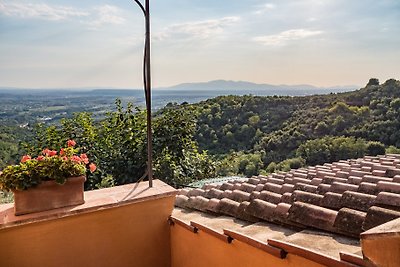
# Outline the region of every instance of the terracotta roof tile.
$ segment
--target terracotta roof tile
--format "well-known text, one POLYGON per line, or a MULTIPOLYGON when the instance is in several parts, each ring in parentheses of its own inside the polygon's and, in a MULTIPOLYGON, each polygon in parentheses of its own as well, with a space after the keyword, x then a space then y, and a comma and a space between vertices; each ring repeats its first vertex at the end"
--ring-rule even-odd
POLYGON ((384 177, 386 175, 386 171, 384 170, 373 170, 372 173, 373 175, 380 176, 384 177))
POLYGON ((207 198, 211 199, 212 198, 220 198, 218 199, 222 198, 223 193, 224 191, 214 188, 211 189, 207 191, 206 192, 204 196, 207 198))
POLYGON ((300 190, 305 191, 308 185, 309 184, 299 182, 294 185, 294 190, 300 190))
POLYGON ((351 184, 355 184, 358 185, 362 182, 362 178, 361 177, 353 176, 349 176, 347 182, 351 184))
POLYGON ((190 190, 191 189, 186 188, 182 188, 184 189, 180 189, 178 192, 178 195, 182 195, 186 196, 190 190))
POLYGON ((259 199, 272 203, 277 204, 281 202, 281 199, 282 195, 280 194, 265 190, 261 192, 258 198, 259 199))
POLYGON ((349 172, 343 171, 338 171, 336 174, 337 177, 340 178, 348 178, 350 176, 349 172))
POLYGON ((233 200, 238 202, 249 201, 250 199, 250 193, 245 192, 240 190, 234 190, 230 195, 230 197, 229 198, 233 200))
POLYGON ((285 177, 285 175, 284 174, 274 173, 273 172, 272 177, 275 178, 284 179, 285 177))
POLYGON ((292 194, 291 192, 287 192, 283 194, 281 198, 281 202, 283 203, 287 203, 291 204, 292 202, 292 194))
POLYGON ((304 186, 304 191, 307 192, 311 193, 315 193, 317 192, 318 186, 314 185, 310 185, 312 184, 304 186))
POLYGON ((322 178, 322 183, 325 184, 331 184, 335 181, 340 182, 345 182, 346 180, 342 178, 338 178, 334 176, 326 176, 322 178))
POLYGON ((400 194, 400 183, 396 183, 383 181, 379 181, 377 184, 377 188, 379 191, 383 191, 388 192, 400 194))
POLYGON ((279 193, 283 194, 287 192, 293 192, 294 190, 294 185, 292 184, 283 184, 281 190, 281 192, 279 193))
POLYGON ((399 210, 400 208, 400 194, 391 193, 387 192, 380 192, 377 196, 374 203, 376 206, 385 207, 387 208, 399 210))
POLYGON ((220 201, 220 199, 217 199, 213 198, 212 200, 211 198, 207 204, 206 210, 212 213, 213 213, 217 214, 218 212, 218 211, 217 207, 220 201))
POLYGON ((207 191, 208 190, 212 189, 213 188, 217 188, 218 186, 214 184, 204 184, 202 187, 202 189, 207 191))
POLYGON ((187 196, 183 195, 177 195, 175 201, 175 206, 183 208, 184 208, 188 207, 186 205, 189 198, 187 196))
POLYGON ((247 183, 251 184, 256 185, 260 183, 260 179, 253 177, 248 179, 247 183))
POLYGON ((231 198, 232 192, 234 191, 230 190, 225 190, 222 194, 222 196, 220 197, 225 198, 231 198))
POLYGON ((318 178, 314 178, 312 179, 310 184, 313 185, 317 186, 322 183, 322 180, 324 179, 318 178))
POLYGON ((256 185, 248 183, 242 183, 239 189, 245 192, 250 193, 254 191, 256 187, 256 185))
POLYGON ((400 183, 400 175, 395 175, 393 178, 393 182, 400 183))
POLYGON ((371 175, 364 175, 362 179, 362 182, 377 183, 380 181, 383 181, 392 182, 393 179, 391 178, 377 176, 371 175))
POLYGON ((372 206, 372 207, 368 209, 367 215, 362 227, 365 231, 377 226, 383 224, 392 220, 400 217, 400 212, 392 210, 374 206, 372 206))
POLYGON ((368 166, 362 166, 360 170, 366 172, 371 172, 372 171, 372 167, 368 166))
POLYGON ((341 202, 342 194, 335 193, 331 192, 327 192, 323 197, 323 198, 321 201, 321 206, 324 207, 332 209, 339 210, 342 206, 341 207, 341 202))
POLYGON ((290 184, 294 184, 293 179, 294 178, 287 177, 284 179, 284 183, 290 184))
POLYGON ((375 195, 379 193, 379 191, 376 184, 372 183, 362 182, 359 186, 358 192, 375 195))
POLYGON ((289 220, 308 226, 323 230, 330 231, 334 231, 333 225, 336 218, 338 212, 333 210, 314 205, 306 203, 300 202, 294 202, 289 210, 289 214, 288 216, 289 220))
POLYGON ((190 197, 187 202, 187 207, 201 211, 206 211, 207 206, 209 201, 210 200, 206 198, 201 196, 197 196, 195 197, 190 197))
POLYGON ((338 229, 338 232, 341 232, 358 237, 361 232, 363 232, 362 226, 364 221, 366 217, 366 213, 364 212, 359 211, 347 208, 344 208, 340 209, 336 218, 333 226, 337 229, 338 229))
POLYGON ((280 193, 282 188, 282 185, 270 183, 269 182, 265 184, 263 189, 269 191, 276 193, 280 193))
POLYGON ((233 184, 229 183, 223 183, 220 187, 219 189, 223 191, 226 190, 232 190, 234 186, 233 184))
POLYGON ((274 212, 277 205, 258 199, 254 199, 256 200, 252 200, 248 206, 245 211, 250 215, 267 221, 272 221, 274 217, 274 212))
POLYGON ((330 192, 330 189, 331 185, 329 184, 325 184, 323 183, 318 185, 317 192, 318 194, 322 194, 322 195, 328 192, 329 190, 330 192))
POLYGON ((330 177, 334 176, 334 173, 327 170, 329 170, 328 168, 325 170, 318 169, 317 172, 317 177, 320 178, 330 177))
POLYGON ((301 179, 309 181, 307 180, 309 180, 308 177, 307 173, 295 172, 294 175, 294 179, 301 179))
POLYGON ((360 186, 346 183, 337 182, 333 182, 331 186, 330 191, 336 193, 342 193, 346 191, 357 191, 359 187, 360 186))
POLYGON ((187 193, 188 198, 189 197, 203 196, 204 195, 206 191, 202 189, 198 188, 191 190, 187 193))
POLYGON ((373 171, 371 172, 378 171, 382 171, 386 172, 386 170, 390 167, 388 166, 384 166, 380 164, 382 163, 375 163, 377 164, 373 164, 372 169, 373 171))
POLYGON ((267 182, 269 183, 281 185, 284 184, 284 179, 272 178, 273 177, 269 178, 268 178, 267 182))
POLYGON ((261 192, 263 190, 264 186, 264 184, 260 183, 261 184, 257 184, 255 189, 253 190, 256 191, 261 192))
POLYGON ((235 185, 234 183, 233 189, 232 187, 231 191, 240 190, 241 190, 241 188, 242 184, 240 183, 236 183, 235 185))
POLYGON ((260 191, 255 191, 251 193, 250 196, 250 201, 254 199, 260 198, 259 197, 261 193, 260 191))
POLYGON ((395 157, 386 156, 372 157, 366 157, 354 160, 342 160, 336 163, 320 165, 263 176, 252 177, 247 180, 230 181, 220 184, 204 185, 202 189, 181 189, 176 197, 175 205, 182 208, 200 211, 218 216, 229 216, 252 223, 262 220, 296 229, 312 228, 357 238, 361 232, 400 216, 400 155, 395 157))
POLYGON ((256 217, 255 217, 250 214, 246 212, 247 209, 250 204, 250 202, 245 201, 241 203, 240 202, 239 208, 238 206, 236 217, 242 220, 252 222, 254 223, 260 221, 260 219, 256 217))
POLYGON ((232 216, 232 217, 236 217, 240 203, 237 202, 233 200, 225 198, 224 198, 220 200, 216 208, 216 209, 218 212, 219 213, 232 216))
POLYGON ((356 192, 347 191, 343 193, 341 201, 341 206, 344 207, 350 208, 363 211, 368 211, 369 208, 374 204, 376 197, 375 195, 372 195, 356 192))
POLYGON ((300 201, 306 203, 308 203, 316 205, 321 205, 321 202, 324 197, 324 196, 307 192, 302 191, 298 190, 295 190, 292 194, 292 202, 300 201))
POLYGON ((349 174, 351 175, 349 176, 353 176, 362 177, 365 175, 371 174, 369 173, 371 172, 364 171, 353 169, 352 169, 349 174))

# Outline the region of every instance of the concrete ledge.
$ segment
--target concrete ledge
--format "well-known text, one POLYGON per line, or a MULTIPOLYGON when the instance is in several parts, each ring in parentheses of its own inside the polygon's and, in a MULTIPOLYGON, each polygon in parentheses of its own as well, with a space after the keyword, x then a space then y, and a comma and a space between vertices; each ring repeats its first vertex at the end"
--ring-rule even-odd
POLYGON ((14 204, 12 203, 0 205, 0 230, 8 228, 33 223, 46 221, 86 213, 128 205, 133 203, 137 203, 149 200, 153 200, 176 195, 177 190, 159 180, 154 180, 152 189, 148 187, 148 182, 144 182, 119 186, 97 190, 87 191, 84 194, 85 203, 81 205, 56 209, 47 211, 17 216, 14 215, 14 204))
POLYGON ((300 246, 295 245, 285 242, 272 239, 268 239, 268 244, 274 247, 279 248, 285 251, 290 254, 294 254, 312 261, 326 266, 337 267, 354 267, 354 264, 347 262, 335 259, 328 256, 317 253, 311 250, 306 249, 300 246))

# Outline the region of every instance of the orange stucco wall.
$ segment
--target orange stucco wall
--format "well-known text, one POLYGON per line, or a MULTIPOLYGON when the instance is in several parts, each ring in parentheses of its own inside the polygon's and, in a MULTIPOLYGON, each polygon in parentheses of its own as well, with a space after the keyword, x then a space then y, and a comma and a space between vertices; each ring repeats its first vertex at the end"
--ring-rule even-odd
POLYGON ((30 267, 34 266, 49 267, 72 267, 76 266, 93 267, 166 267, 170 266, 170 227, 166 220, 171 213, 173 205, 174 196, 164 198, 135 203, 103 210, 56 219, 38 223, 27 224, 6 229, 0 230, 0 266, 9 267, 30 267))
POLYGON ((400 267, 400 234, 397 235, 385 236, 385 235, 363 239, 362 240, 362 246, 363 252, 365 257, 378 266, 387 267, 400 267))
POLYGON ((229 244, 209 234, 202 231, 194 233, 177 224, 171 227, 171 257, 172 267, 203 267, 207 266, 218 267, 281 267, 318 267, 324 266, 289 253, 285 259, 280 259, 250 245, 236 240, 229 244))

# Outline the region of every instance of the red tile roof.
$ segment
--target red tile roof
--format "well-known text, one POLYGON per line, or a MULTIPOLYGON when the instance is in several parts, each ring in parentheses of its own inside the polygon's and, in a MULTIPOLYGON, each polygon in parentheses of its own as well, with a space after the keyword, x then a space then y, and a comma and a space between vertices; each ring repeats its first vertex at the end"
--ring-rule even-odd
POLYGON ((377 157, 367 156, 359 159, 343 160, 334 163, 314 166, 265 176, 252 177, 245 181, 231 181, 217 185, 206 185, 201 189, 188 190, 183 188, 178 194, 175 205, 182 208, 196 210, 215 215, 226 215, 250 222, 264 221, 299 230, 305 229, 315 229, 359 239, 360 233, 387 222, 400 217, 400 155, 391 154, 377 157))

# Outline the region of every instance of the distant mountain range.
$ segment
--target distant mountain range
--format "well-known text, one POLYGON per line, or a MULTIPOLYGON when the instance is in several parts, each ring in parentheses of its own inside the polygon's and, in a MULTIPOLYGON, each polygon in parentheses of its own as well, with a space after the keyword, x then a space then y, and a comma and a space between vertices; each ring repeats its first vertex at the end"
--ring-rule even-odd
MULTIPOLYGON (((298 96, 318 94, 325 94, 352 91, 360 88, 354 85, 344 86, 318 87, 311 85, 302 84, 298 85, 282 85, 260 84, 243 81, 216 80, 207 82, 184 83, 173 86, 167 87, 154 88, 154 95, 183 94, 181 95, 199 94, 210 97, 229 94, 236 95, 241 95, 248 94, 268 96, 269 95, 283 95, 298 96)), ((136 96, 142 92, 142 88, 132 89, 102 88, 62 88, 44 89, 36 88, 34 89, 24 88, 0 87, 0 93, 14 94, 30 94, 67 93, 72 91, 78 94, 102 95, 117 96, 136 96)))
POLYGON ((296 85, 282 85, 260 84, 250 82, 242 81, 218 80, 213 80, 215 81, 192 83, 184 83, 169 87, 159 88, 154 89, 157 90, 173 90, 196 91, 204 91, 202 90, 212 91, 216 90, 220 91, 224 90, 232 92, 236 90, 241 91, 267 91, 287 94, 288 92, 293 93, 296 95, 303 93, 307 94, 312 94, 350 91, 355 90, 361 87, 353 85, 345 86, 318 87, 311 85, 304 84, 296 85))

